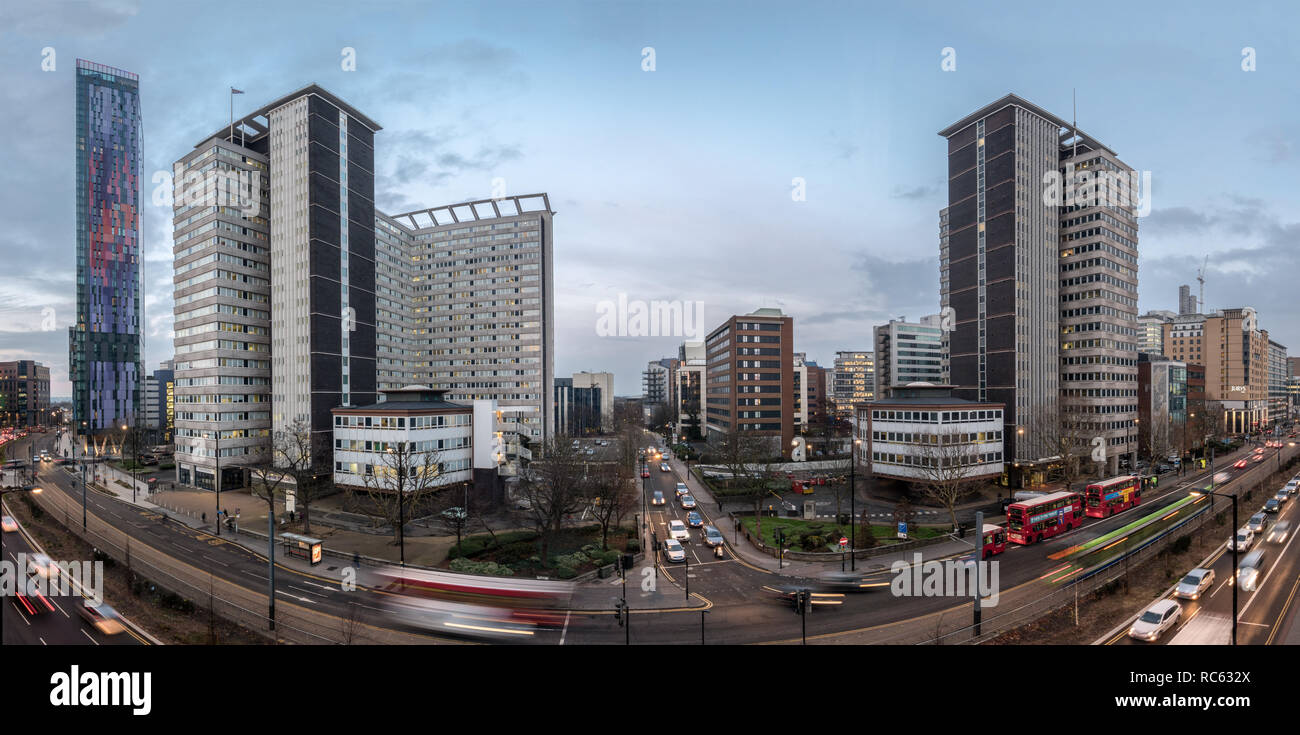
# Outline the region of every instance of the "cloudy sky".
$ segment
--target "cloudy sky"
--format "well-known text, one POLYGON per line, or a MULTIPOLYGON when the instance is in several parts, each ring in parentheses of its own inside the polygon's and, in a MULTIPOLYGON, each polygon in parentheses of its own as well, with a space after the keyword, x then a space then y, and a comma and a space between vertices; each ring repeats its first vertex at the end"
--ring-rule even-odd
MULTIPOLYGON (((1092 3, 1075 18, 1044 3, 706 2, 258 3, 232 13, 213 3, 126 2, 6 3, 0 13, 0 101, 9 130, 0 139, 0 264, 0 360, 34 358, 51 366, 53 395, 67 395, 67 330, 75 310, 74 59, 85 58, 139 73, 144 124, 142 178, 152 199, 154 177, 229 119, 228 87, 240 87, 236 116, 314 81, 345 99, 384 126, 376 138, 376 205, 390 213, 490 196, 495 178, 512 194, 549 193, 555 215, 556 371, 610 370, 618 394, 638 394, 645 361, 674 354, 681 337, 600 337, 595 329, 601 300, 703 300, 705 329, 759 307, 779 307, 795 318, 796 349, 827 365, 836 350, 869 347, 870 328, 894 316, 918 317, 938 310, 938 212, 946 203, 945 144, 936 131, 1011 91, 1067 119, 1077 89, 1079 126, 1152 177, 1152 212, 1140 221, 1140 309, 1176 309, 1176 294, 1209 255, 1205 300, 1209 309, 1253 305, 1273 337, 1300 353, 1296 290, 1300 246, 1298 49, 1291 36, 1300 18, 1294 3, 1177 3, 1167 11, 1134 2, 1092 3), (356 70, 342 69, 343 48, 355 49, 356 70), (54 49, 55 70, 41 70, 45 48, 54 49), (946 47, 957 68, 943 71, 946 47), (800 178, 805 197, 791 196, 800 178)), ((171 356, 171 208, 149 205, 144 211, 147 370, 171 356)))

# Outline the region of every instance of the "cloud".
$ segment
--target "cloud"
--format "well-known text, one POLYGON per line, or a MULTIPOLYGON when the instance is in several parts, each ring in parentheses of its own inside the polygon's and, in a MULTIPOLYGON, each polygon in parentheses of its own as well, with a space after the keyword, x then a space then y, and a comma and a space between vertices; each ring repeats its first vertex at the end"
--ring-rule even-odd
POLYGON ((0 26, 29 38, 69 37, 98 38, 126 23, 140 12, 140 0, 101 0, 97 2, 79 2, 71 0, 50 0, 36 3, 12 2, 0 6, 0 26))
POLYGON ((896 185, 891 193, 890 198, 914 200, 923 199, 934 195, 939 191, 936 186, 923 185, 907 189, 896 185))

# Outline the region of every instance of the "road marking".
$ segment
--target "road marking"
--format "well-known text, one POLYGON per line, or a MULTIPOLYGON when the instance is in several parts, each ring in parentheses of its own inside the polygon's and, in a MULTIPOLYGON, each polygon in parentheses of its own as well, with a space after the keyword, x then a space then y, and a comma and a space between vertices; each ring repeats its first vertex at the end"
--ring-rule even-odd
POLYGON ((101 644, 92 637, 82 628, 81 631, 89 640, 96 645, 100 645, 101 644))
POLYGON ((562 634, 558 645, 564 645, 571 616, 571 611, 566 611, 566 615, 562 631, 562 634))

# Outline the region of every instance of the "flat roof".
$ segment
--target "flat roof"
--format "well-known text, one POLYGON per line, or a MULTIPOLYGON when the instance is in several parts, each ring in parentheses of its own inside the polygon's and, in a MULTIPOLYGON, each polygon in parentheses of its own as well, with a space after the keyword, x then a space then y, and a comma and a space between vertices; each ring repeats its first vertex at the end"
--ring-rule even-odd
MULTIPOLYGON (((1084 132, 1073 127, 1073 124, 1012 93, 1009 93, 1003 97, 967 115, 938 133, 941 137, 948 138, 978 120, 986 117, 1008 106, 1020 107, 1049 121, 1061 128, 1068 128, 1078 135, 1081 143, 1105 150, 1115 156, 1119 155, 1084 132)), ((1062 143, 1074 136, 1062 137, 1062 143)))
POLYGON ((1031 506, 1065 498, 1078 493, 1068 491, 1061 491, 1013 503, 1011 505, 1031 506))
MULTIPOLYGON (((242 127, 247 126, 254 134, 246 135, 246 139, 254 140, 267 133, 269 128, 258 119, 266 119, 271 111, 300 97, 312 95, 319 96, 345 112, 375 132, 383 128, 376 122, 337 96, 317 84, 313 83, 296 91, 278 98, 246 116, 233 120, 234 131, 239 132, 242 127)), ((230 139, 232 127, 229 123, 203 139, 193 146, 199 148, 212 138, 230 139)))

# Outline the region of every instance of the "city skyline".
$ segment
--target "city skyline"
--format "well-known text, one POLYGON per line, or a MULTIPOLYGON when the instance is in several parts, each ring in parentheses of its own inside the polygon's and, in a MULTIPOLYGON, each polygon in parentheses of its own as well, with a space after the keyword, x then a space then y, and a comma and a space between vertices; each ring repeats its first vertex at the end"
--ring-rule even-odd
MULTIPOLYGON (((515 19, 460 6, 439 17, 440 36, 432 44, 383 33, 423 17, 420 9, 399 5, 350 39, 346 11, 310 43, 290 40, 271 53, 228 33, 219 49, 192 48, 158 30, 183 12, 217 28, 234 21, 196 10, 145 4, 137 15, 128 4, 93 11, 53 32, 49 15, 25 13, 6 23, 4 60, 14 72, 5 94, 27 136, 0 143, 14 166, 1 180, 17 226, 0 238, 0 252, 18 278, 0 288, 0 359, 34 359, 51 367, 51 394, 69 396, 66 328, 72 324, 74 224, 69 201, 72 73, 77 56, 139 73, 147 128, 140 166, 147 348, 144 372, 171 356, 171 207, 154 205, 156 178, 228 114, 228 87, 237 87, 236 118, 281 93, 315 82, 384 122, 386 143, 376 151, 376 207, 390 213, 493 196, 497 178, 508 196, 547 190, 557 213, 555 372, 612 371, 617 395, 636 395, 646 360, 675 352, 683 337, 597 337, 598 302, 618 298, 705 303, 705 324, 765 306, 780 308, 800 325, 794 349, 825 365, 838 350, 869 344, 872 327, 902 315, 912 320, 939 310, 935 212, 944 205, 944 145, 933 132, 1009 91, 1064 118, 1077 89, 1079 127, 1114 147, 1122 160, 1153 175, 1152 213, 1140 219, 1139 312, 1178 308, 1177 293, 1208 256, 1205 311, 1252 305, 1273 339, 1296 350, 1300 326, 1287 321, 1287 252, 1300 230, 1284 208, 1297 186, 1285 176, 1297 153, 1278 121, 1295 117, 1297 100, 1273 92, 1299 66, 1276 21, 1206 9, 1197 18, 1124 7, 1129 24, 1095 43, 1096 58, 1065 75, 1044 62, 1060 52, 1051 42, 1027 42, 1016 57, 989 58, 1000 40, 1029 37, 1053 23, 1052 15, 1028 5, 1005 29, 960 10, 940 19, 923 9, 853 7, 839 24, 808 24, 783 35, 784 10, 770 4, 716 32, 726 6, 636 8, 586 15, 575 24, 522 10, 515 19), (1157 20, 1204 41, 1192 47, 1150 44, 1141 32, 1157 20), (1185 147, 1197 128, 1228 131, 1192 158, 1185 147), (888 25, 922 21, 931 27, 904 38, 887 32, 888 25), (1244 46, 1257 51, 1257 71, 1242 71, 1244 46), (58 54, 54 72, 40 68, 46 46, 58 54), (942 72, 944 48, 955 50, 956 71, 942 72), (355 51, 356 72, 340 68, 346 48, 355 51), (254 59, 277 63, 218 64, 226 56, 254 59), (791 198, 795 178, 804 181, 806 200, 791 198), (645 48, 653 48, 654 72, 643 71, 645 48), (848 68, 844 77, 812 72, 848 68)), ((829 18, 835 5, 811 7, 812 20, 829 18)))

